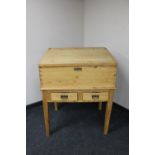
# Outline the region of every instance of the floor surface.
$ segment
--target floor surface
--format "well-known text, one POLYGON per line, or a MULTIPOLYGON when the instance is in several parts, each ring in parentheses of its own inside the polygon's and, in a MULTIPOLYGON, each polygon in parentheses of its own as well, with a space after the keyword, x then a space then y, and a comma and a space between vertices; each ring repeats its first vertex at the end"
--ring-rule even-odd
POLYGON ((114 104, 111 118, 109 135, 105 136, 103 134, 103 129, 105 108, 105 104, 103 104, 103 110, 99 112, 97 105, 93 103, 91 104, 86 103, 80 104, 61 104, 59 109, 56 113, 53 108, 53 104, 49 104, 49 107, 51 123, 52 133, 48 139, 45 135, 43 117, 42 107, 41 105, 31 108, 27 108, 27 116, 26 120, 27 124, 27 137, 26 135, 27 143, 27 155, 129 155, 129 114, 128 110, 121 108, 115 104, 114 104))

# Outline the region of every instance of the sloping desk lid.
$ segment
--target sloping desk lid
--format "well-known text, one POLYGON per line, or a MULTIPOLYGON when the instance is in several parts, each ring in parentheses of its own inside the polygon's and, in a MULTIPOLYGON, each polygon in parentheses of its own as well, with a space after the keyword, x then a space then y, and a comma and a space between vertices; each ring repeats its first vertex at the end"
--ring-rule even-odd
POLYGON ((111 54, 106 48, 102 47, 97 47, 99 48, 49 48, 42 58, 39 64, 40 67, 55 66, 116 66, 116 62, 112 55, 111 54))

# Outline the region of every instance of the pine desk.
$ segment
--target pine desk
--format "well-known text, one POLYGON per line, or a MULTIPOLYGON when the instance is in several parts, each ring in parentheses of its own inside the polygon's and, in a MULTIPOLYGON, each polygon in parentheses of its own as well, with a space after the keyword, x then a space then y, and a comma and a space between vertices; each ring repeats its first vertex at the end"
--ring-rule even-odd
POLYGON ((42 58, 39 65, 40 81, 41 89, 43 96, 43 109, 45 125, 45 131, 47 136, 49 136, 50 132, 49 116, 48 111, 48 103, 50 102, 54 103, 57 109, 57 104, 62 103, 60 102, 67 103, 72 103, 70 102, 79 103, 89 102, 99 103, 99 109, 103 108, 102 107, 102 102, 106 100, 106 108, 104 126, 104 134, 106 135, 108 132, 112 107, 113 103, 112 102, 113 93, 116 88, 115 81, 116 83, 116 61, 110 53, 106 48, 49 48, 45 54, 42 58))

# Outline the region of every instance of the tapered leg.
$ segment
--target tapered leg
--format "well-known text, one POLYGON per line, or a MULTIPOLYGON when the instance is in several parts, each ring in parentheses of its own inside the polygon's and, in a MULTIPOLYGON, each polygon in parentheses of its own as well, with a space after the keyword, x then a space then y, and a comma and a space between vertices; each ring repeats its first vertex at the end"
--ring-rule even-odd
POLYGON ((104 135, 107 135, 108 133, 110 121, 111 114, 113 102, 112 103, 113 93, 115 91, 112 90, 110 91, 109 92, 109 97, 108 101, 106 105, 105 119, 104 126, 104 135))
POLYGON ((98 107, 98 108, 101 112, 102 108, 102 102, 99 102, 98 107))
POLYGON ((58 105, 55 101, 54 106, 55 111, 58 111, 58 105))
POLYGON ((43 93, 43 108, 44 118, 45 128, 46 136, 49 136, 50 134, 50 130, 49 117, 48 104, 46 97, 46 95, 47 94, 43 93))

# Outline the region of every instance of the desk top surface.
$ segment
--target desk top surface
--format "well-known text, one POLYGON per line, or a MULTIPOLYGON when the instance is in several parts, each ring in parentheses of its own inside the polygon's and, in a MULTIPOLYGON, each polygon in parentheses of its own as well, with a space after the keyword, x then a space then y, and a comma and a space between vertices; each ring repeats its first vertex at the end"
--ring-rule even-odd
POLYGON ((112 55, 111 54, 106 48, 102 47, 96 47, 98 48, 93 47, 95 48, 49 48, 42 58, 39 64, 40 67, 55 66, 116 66, 116 62, 112 55))

